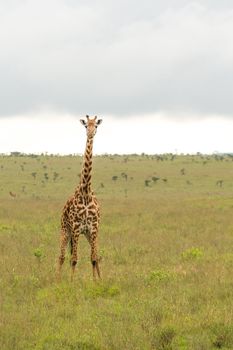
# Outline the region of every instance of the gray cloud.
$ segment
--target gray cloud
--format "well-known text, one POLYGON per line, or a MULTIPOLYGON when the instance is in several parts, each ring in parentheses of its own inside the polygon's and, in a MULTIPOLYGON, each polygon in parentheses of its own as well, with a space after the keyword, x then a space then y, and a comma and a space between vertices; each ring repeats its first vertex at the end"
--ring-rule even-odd
POLYGON ((233 5, 231 1, 221 1, 216 0, 202 1, 177 0, 163 1, 146 0, 143 4, 140 0, 118 1, 108 1, 43 0, 39 1, 11 1, 6 4, 0 2, 0 97, 0 116, 28 113, 34 110, 47 108, 72 113, 88 113, 120 115, 128 115, 168 111, 187 113, 233 115, 233 101, 231 95, 233 88, 233 44, 232 40, 233 24, 233 5))

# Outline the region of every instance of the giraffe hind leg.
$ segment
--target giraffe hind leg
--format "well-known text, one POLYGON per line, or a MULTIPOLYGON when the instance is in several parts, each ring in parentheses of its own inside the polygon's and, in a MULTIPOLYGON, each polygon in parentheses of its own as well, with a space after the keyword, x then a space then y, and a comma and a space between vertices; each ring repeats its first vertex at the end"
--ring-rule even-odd
POLYGON ((90 237, 90 242, 89 240, 91 247, 91 258, 93 273, 93 279, 96 280, 96 272, 97 274, 99 279, 101 279, 101 276, 99 264, 99 258, 97 252, 97 229, 96 231, 92 231, 90 237))
POLYGON ((93 277, 95 281, 96 279, 96 273, 97 271, 98 278, 101 279, 101 277, 99 265, 99 261, 97 258, 96 260, 92 260, 93 272, 93 277))
POLYGON ((85 236, 89 243, 91 247, 91 259, 93 274, 93 279, 96 280, 96 271, 99 278, 100 280, 101 278, 101 277, 99 265, 99 259, 97 256, 97 237, 96 233, 90 233, 90 231, 86 231, 88 232, 85 232, 85 236))

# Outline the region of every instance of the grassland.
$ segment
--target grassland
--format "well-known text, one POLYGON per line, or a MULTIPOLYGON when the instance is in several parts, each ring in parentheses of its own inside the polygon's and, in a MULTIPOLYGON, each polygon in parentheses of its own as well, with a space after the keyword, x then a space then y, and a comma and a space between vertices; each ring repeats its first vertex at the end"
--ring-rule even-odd
POLYGON ((233 349, 233 162, 231 156, 162 156, 102 156, 94 158, 93 186, 101 204, 102 217, 99 241, 103 279, 101 283, 93 283, 89 247, 85 238, 81 237, 79 247, 79 260, 74 283, 69 282, 70 271, 68 254, 64 266, 61 284, 56 282, 55 269, 59 248, 59 236, 60 216, 63 205, 78 183, 82 159, 77 157, 44 156, 34 157, 0 156, 0 350, 7 350, 85 350, 153 349, 162 350, 175 349, 184 350, 233 349), (16 197, 9 195, 10 190, 16 197))

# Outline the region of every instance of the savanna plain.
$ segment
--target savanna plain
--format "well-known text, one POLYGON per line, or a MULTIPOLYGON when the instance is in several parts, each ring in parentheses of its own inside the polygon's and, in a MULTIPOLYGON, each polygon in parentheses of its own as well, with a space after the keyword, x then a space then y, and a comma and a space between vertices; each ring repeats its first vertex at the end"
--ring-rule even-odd
POLYGON ((70 280, 69 250, 63 267, 61 283, 56 281, 56 265, 59 252, 60 218, 64 203, 74 191, 78 183, 82 164, 82 156, 23 155, 15 153, 9 156, 0 155, 0 350, 95 350, 154 349, 158 350, 175 349, 186 350, 233 349, 233 157, 229 155, 131 155, 125 156, 111 155, 95 156, 93 164, 92 184, 101 206, 101 222, 99 234, 99 252, 101 259, 102 282, 93 282, 89 245, 83 235, 79 241, 77 270, 72 284, 70 280))

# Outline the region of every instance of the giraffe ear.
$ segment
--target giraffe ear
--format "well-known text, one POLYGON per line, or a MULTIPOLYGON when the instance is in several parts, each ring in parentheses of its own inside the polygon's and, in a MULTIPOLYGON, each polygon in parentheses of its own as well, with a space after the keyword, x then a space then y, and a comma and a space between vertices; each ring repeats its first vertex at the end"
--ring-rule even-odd
POLYGON ((80 119, 81 124, 85 126, 86 126, 86 121, 82 119, 80 119))
POLYGON ((100 125, 102 123, 102 119, 100 119, 97 121, 97 125, 100 125))

